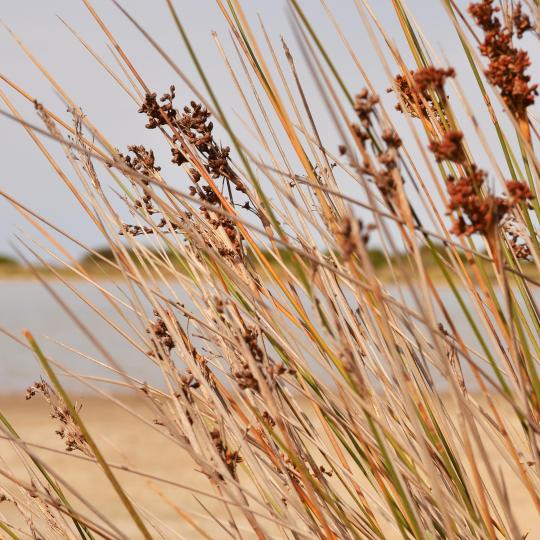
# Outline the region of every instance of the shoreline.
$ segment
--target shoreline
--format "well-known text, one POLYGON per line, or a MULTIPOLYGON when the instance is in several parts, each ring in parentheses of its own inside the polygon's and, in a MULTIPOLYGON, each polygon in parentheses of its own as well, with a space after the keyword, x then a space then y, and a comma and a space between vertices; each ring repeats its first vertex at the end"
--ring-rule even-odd
MULTIPOLYGON (((48 282, 61 282, 64 280, 68 282, 88 282, 89 280, 82 276, 76 274, 72 271, 61 268, 59 269, 55 268, 56 275, 52 270, 38 268, 36 270, 40 277, 48 282)), ((40 279, 30 270, 20 270, 5 272, 0 267, 0 286, 4 283, 22 282, 27 283, 40 283, 40 279)), ((126 281, 124 276, 120 271, 102 272, 90 271, 86 273, 89 279, 97 282, 118 281, 126 281)), ((389 267, 375 269, 375 274, 382 283, 399 284, 407 284, 406 280, 402 279, 395 280, 394 276, 389 267)), ((427 275, 435 285, 443 285, 448 284, 442 271, 437 268, 427 270, 427 275)), ((540 272, 524 270, 523 275, 534 282, 540 282, 540 272)), ((420 279, 419 273, 413 275, 409 275, 410 283, 417 283, 420 279)), ((494 275, 488 276, 490 282, 496 283, 496 279, 494 275)))

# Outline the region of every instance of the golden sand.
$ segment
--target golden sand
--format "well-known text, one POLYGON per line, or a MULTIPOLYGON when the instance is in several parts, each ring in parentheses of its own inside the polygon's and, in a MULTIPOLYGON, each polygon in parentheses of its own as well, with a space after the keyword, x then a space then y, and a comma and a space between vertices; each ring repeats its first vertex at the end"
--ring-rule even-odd
MULTIPOLYGON (((107 401, 95 398, 86 398, 82 413, 98 444, 108 460, 190 487, 216 494, 205 477, 195 470, 194 462, 180 447, 160 434, 163 428, 146 426, 125 411, 107 401)), ((122 484, 138 505, 140 511, 162 531, 162 538, 204 538, 183 516, 187 514, 213 538, 227 538, 226 534, 206 511, 226 522, 226 510, 220 501, 200 495, 196 496, 187 490, 123 471, 116 471, 122 484)), ((74 489, 86 497, 95 508, 130 539, 141 538, 105 477, 95 464, 58 453, 35 449, 36 455, 40 457, 74 489)), ((58 423, 50 418, 47 405, 38 396, 27 402, 22 396, 0 398, 0 409, 26 441, 62 450, 64 444, 55 433, 58 423)), ((540 538, 540 520, 528 494, 520 482, 490 444, 486 441, 493 469, 504 476, 509 499, 519 527, 523 534, 528 531, 530 540, 540 538)), ((0 441, 1 468, 24 482, 31 481, 23 462, 7 441, 0 441)), ((24 526, 24 522, 8 501, 0 504, 0 513, 7 521, 15 520, 24 526)), ((152 413, 143 402, 130 398, 125 402, 137 413, 152 421, 152 413)), ((71 494, 70 499, 76 508, 84 507, 71 494)), ((279 539, 279 532, 269 523, 267 528, 279 539)), ((0 486, 7 486, 10 482, 2 477, 0 486)), ((388 538, 399 537, 388 529, 388 538)), ((244 538, 253 538, 252 534, 243 534, 244 538)), ((36 523, 40 523, 40 518, 36 516, 36 523)))

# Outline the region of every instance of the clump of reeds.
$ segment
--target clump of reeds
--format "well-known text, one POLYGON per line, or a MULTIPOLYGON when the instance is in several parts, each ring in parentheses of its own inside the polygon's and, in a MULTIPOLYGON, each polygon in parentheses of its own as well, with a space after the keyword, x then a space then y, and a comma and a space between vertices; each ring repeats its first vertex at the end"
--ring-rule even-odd
MULTIPOLYGON (((436 59, 402 0, 387 2, 399 19, 415 65, 408 65, 365 0, 358 0, 352 9, 370 37, 388 74, 396 110, 389 110, 361 66, 361 56, 334 21, 331 3, 322 2, 366 87, 349 89, 298 1, 289 2, 305 52, 343 140, 337 149, 328 147, 316 117, 318 96, 310 96, 298 71, 297 53, 283 42, 282 55, 269 36, 265 53, 237 0, 218 4, 228 24, 243 71, 237 74, 223 51, 223 59, 242 98, 252 137, 241 138, 192 44, 172 1, 166 3, 204 84, 187 104, 179 100, 174 84, 163 94, 143 79, 89 1, 84 2, 115 50, 130 83, 114 78, 137 102, 142 127, 162 132, 163 148, 148 148, 127 140, 120 151, 92 123, 32 56, 28 55, 68 103, 70 115, 64 120, 36 100, 41 127, 23 121, 12 101, 0 90, 9 114, 18 119, 101 232, 112 257, 90 250, 93 262, 125 280, 128 302, 96 284, 133 332, 120 331, 162 375, 163 385, 139 384, 136 374, 120 367, 105 343, 98 343, 99 360, 124 379, 117 383, 148 404, 159 433, 190 455, 206 486, 196 497, 218 497, 222 511, 208 515, 179 510, 175 532, 209 538, 358 538, 472 539, 525 538, 533 524, 519 521, 504 479, 489 459, 490 451, 502 456, 536 511, 540 513, 540 380, 538 376, 540 316, 534 294, 540 285, 537 129, 529 112, 537 95, 527 52, 517 44, 525 32, 538 31, 538 2, 496 4, 491 0, 470 4, 468 13, 451 1, 442 1, 450 25, 454 25, 481 92, 481 102, 470 103, 459 84, 460 72, 436 59), (61 144, 70 172, 47 152, 45 144, 61 144), (370 256, 372 247, 382 250, 388 266, 382 277, 370 256), (486 106, 492 124, 479 129, 475 111, 486 106), (169 181, 161 159, 171 160, 179 172, 169 181), (482 130, 495 132, 499 147, 491 148, 482 130), (122 193, 120 199, 105 187, 111 179, 122 193), (127 205, 132 221, 121 218, 121 205, 127 205), (447 310, 448 297, 457 305, 455 314, 447 310)), ((80 492, 75 510, 62 473, 52 473, 2 415, 2 432, 26 460, 30 483, 1 470, 4 501, 13 501, 27 525, 17 526, 0 518, 3 534, 13 538, 131 538, 130 534, 92 512, 92 501, 80 492)), ((50 403, 71 453, 82 453, 104 472, 142 538, 164 537, 151 514, 137 505, 137 493, 127 493, 56 373, 60 369, 28 332, 27 339, 48 378, 36 386, 50 403)), ((10 198, 38 230, 73 237, 10 198)), ((183 77, 182 68, 126 13, 172 70, 170 79, 183 77)), ((61 257, 74 274, 95 284, 87 269, 61 250, 61 257)), ((1 78, 25 99, 35 99, 6 77, 1 78)), ((92 331, 73 314, 82 331, 93 339, 92 331)))

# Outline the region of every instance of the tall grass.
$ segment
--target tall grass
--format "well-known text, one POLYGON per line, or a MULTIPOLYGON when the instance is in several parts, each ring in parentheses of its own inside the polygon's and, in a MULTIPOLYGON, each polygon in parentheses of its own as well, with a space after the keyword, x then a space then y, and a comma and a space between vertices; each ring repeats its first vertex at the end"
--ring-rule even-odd
MULTIPOLYGON (((4 111, 20 123, 101 233, 113 258, 84 246, 77 237, 4 194, 51 245, 50 253, 104 295, 128 330, 91 305, 163 374, 161 385, 138 384, 137 379, 43 280, 83 333, 96 343, 101 362, 120 377, 116 383, 147 403, 163 437, 189 453, 205 487, 196 497, 218 497, 221 511, 197 516, 165 497, 155 503, 177 508, 177 533, 188 530, 200 538, 413 538, 417 539, 524 538, 532 524, 518 520, 505 480, 491 459, 499 455, 540 514, 540 381, 538 376, 540 316, 536 302, 540 271, 537 130, 530 108, 536 98, 520 36, 538 31, 539 2, 503 3, 499 12, 489 0, 468 7, 451 0, 442 0, 448 24, 454 27, 484 100, 471 102, 455 70, 436 56, 404 1, 388 0, 386 9, 395 11, 410 51, 399 51, 367 0, 351 2, 351 13, 374 46, 398 110, 387 110, 379 96, 387 90, 373 85, 352 40, 334 19, 334 3, 321 0, 325 13, 350 56, 350 66, 364 81, 364 88, 350 88, 310 19, 311 2, 289 2, 300 46, 280 42, 262 26, 261 43, 239 0, 216 1, 229 27, 236 57, 228 56, 218 36, 213 37, 243 105, 243 127, 230 113, 205 66, 172 0, 166 5, 203 83, 199 87, 188 81, 174 51, 167 51, 125 10, 126 24, 134 24, 171 69, 171 81, 182 78, 194 100, 183 104, 168 81, 146 82, 91 2, 83 1, 113 49, 119 66, 111 67, 87 43, 83 44, 139 109, 141 124, 162 134, 162 149, 110 142, 21 42, 26 54, 70 107, 64 119, 4 75, 1 80, 24 100, 34 101, 38 119, 23 119, 14 101, 0 88, 4 111), (122 282, 123 297, 97 280, 57 240, 59 234, 92 254, 94 263, 122 282), (343 139, 339 148, 328 148, 320 122, 321 100, 343 139), (373 246, 383 251, 387 265, 384 280, 370 255, 373 246), (157 160, 169 154, 178 171, 168 181, 157 160), (321 94, 310 93, 298 64, 307 65, 321 94), (485 107, 493 124, 480 130, 477 118, 485 107), (67 161, 62 165, 47 148, 61 145, 67 161), (494 132, 499 146, 490 146, 487 128, 494 132), (447 310, 448 297, 458 306, 457 313, 447 310)), ((1 468, 3 496, 24 517, 22 524, 0 519, 3 534, 11 538, 133 538, 103 514, 97 514, 90 494, 72 492, 67 477, 49 466, 2 415, 2 436, 10 440, 27 465, 28 478, 18 478, 1 468)), ((105 474, 141 538, 168 537, 119 480, 118 466, 108 462, 59 376, 64 368, 47 355, 29 331, 24 337, 43 367, 44 380, 29 391, 45 395, 72 456, 83 455, 105 474)), ((32 267, 49 264, 37 248, 25 241, 24 259, 36 258, 32 267)), ((64 272, 57 278, 76 291, 64 272)))

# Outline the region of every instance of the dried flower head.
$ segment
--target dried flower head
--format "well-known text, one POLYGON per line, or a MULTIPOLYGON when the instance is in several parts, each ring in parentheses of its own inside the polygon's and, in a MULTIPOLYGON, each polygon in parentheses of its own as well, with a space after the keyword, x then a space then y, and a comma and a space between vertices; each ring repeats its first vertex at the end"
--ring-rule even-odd
MULTIPOLYGON (((79 451, 90 457, 94 457, 80 428, 73 418, 69 409, 63 400, 49 384, 42 379, 31 386, 27 388, 26 397, 27 400, 31 399, 38 393, 42 395, 50 407, 51 418, 58 420, 62 426, 54 432, 65 442, 65 447, 68 452, 79 451)), ((81 406, 77 408, 80 410, 81 406)))
POLYGON ((362 126, 366 129, 370 127, 372 123, 371 117, 376 114, 375 105, 379 103, 379 97, 376 95, 369 92, 367 88, 363 88, 355 97, 354 104, 354 109, 362 126))
POLYGON ((248 346, 251 353, 253 357, 256 362, 262 363, 264 359, 264 353, 258 342, 259 332, 256 326, 253 326, 246 328, 242 336, 245 342, 248 346))
POLYGON ((452 68, 437 68, 433 66, 420 69, 413 74, 413 79, 416 92, 424 94, 431 89, 442 93, 447 79, 455 76, 455 70, 452 68))
MULTIPOLYGON (((402 143, 400 138, 394 130, 388 129, 383 130, 381 137, 386 144, 386 148, 377 151, 377 160, 383 167, 378 167, 374 161, 370 159, 367 152, 368 150, 365 143, 370 137, 367 132, 358 124, 352 124, 352 130, 355 135, 357 144, 363 148, 364 162, 359 168, 355 161, 351 160, 351 165, 355 167, 361 173, 367 176, 376 185, 387 202, 390 204, 396 192, 396 185, 395 174, 398 169, 399 155, 398 151, 402 143)), ((342 148, 346 151, 346 147, 342 148)))
POLYGON ((233 478, 237 480, 237 465, 242 462, 242 458, 240 456, 238 451, 233 451, 228 448, 223 439, 219 429, 215 428, 210 433, 214 445, 219 454, 221 459, 226 466, 233 478))
POLYGON ((450 197, 449 204, 449 210, 459 212, 454 221, 452 232, 458 235, 471 235, 477 232, 484 235, 489 235, 507 214, 511 210, 519 204, 534 197, 526 185, 520 182, 512 181, 506 183, 511 198, 498 197, 492 194, 483 195, 482 191, 486 177, 486 172, 474 166, 470 173, 457 179, 453 177, 448 177, 447 189, 450 197))
POLYGON ((389 148, 399 149, 402 145, 402 141, 398 134, 394 130, 390 129, 385 129, 381 135, 382 139, 386 144, 389 148))
POLYGON ((523 13, 522 5, 519 1, 514 7, 512 14, 512 22, 517 36, 520 40, 522 38, 525 32, 533 30, 533 26, 529 17, 527 14, 523 13))
MULTIPOLYGON (((176 345, 174 340, 170 333, 166 323, 160 315, 158 311, 154 310, 153 312, 155 319, 146 330, 147 333, 151 335, 151 340, 154 345, 155 352, 153 349, 147 353, 150 357, 156 355, 161 360, 163 359, 162 350, 167 356, 176 345)), ((177 325, 176 318, 173 322, 177 325)), ((173 318, 171 314, 171 321, 173 318)))
POLYGON ((229 161, 230 148, 219 145, 215 140, 213 134, 213 123, 209 121, 210 115, 209 111, 201 104, 191 101, 190 105, 184 107, 181 114, 174 106, 175 87, 171 85, 169 93, 164 93, 158 102, 156 93, 147 93, 139 112, 148 115, 147 129, 154 129, 159 126, 169 125, 175 132, 172 140, 177 144, 172 149, 172 162, 180 165, 189 161, 187 158, 188 150, 181 136, 185 137, 186 141, 194 146, 200 154, 206 158, 206 168, 211 176, 215 179, 222 178, 235 185, 237 191, 247 193, 246 188, 232 168, 229 161))
POLYGON ((260 390, 259 382, 253 373, 249 365, 246 361, 240 361, 238 366, 234 367, 232 371, 232 374, 235 380, 241 390, 250 389, 254 391, 259 394, 260 390))
POLYGON ((155 158, 153 150, 147 150, 143 145, 129 145, 128 150, 134 154, 133 159, 130 155, 124 156, 124 160, 127 166, 140 173, 150 175, 161 170, 161 168, 155 164, 155 158))
POLYGON ((393 87, 388 91, 396 91, 401 101, 396 105, 396 109, 401 112, 406 112, 414 117, 422 116, 429 117, 428 106, 433 116, 438 117, 438 111, 435 110, 433 100, 432 91, 436 92, 441 100, 446 100, 446 96, 444 92, 444 86, 447 79, 455 76, 455 70, 452 68, 445 69, 431 66, 410 72, 410 77, 406 77, 400 74, 395 77, 393 87))
POLYGON ((451 130, 444 133, 443 138, 441 142, 435 141, 431 141, 428 148, 433 152, 437 161, 440 162, 446 160, 452 161, 458 163, 463 163, 466 159, 464 149, 462 145, 463 135, 460 131, 451 130))
POLYGON ((531 77, 525 73, 530 64, 529 56, 527 52, 514 46, 512 41, 514 28, 518 37, 531 27, 528 17, 522 13, 521 3, 516 4, 513 14, 513 26, 509 29, 505 27, 497 16, 499 8, 493 5, 493 0, 484 0, 470 5, 469 10, 475 21, 484 31, 484 40, 480 47, 480 53, 490 61, 485 73, 489 81, 500 90, 502 98, 510 110, 519 118, 523 118, 527 108, 534 103, 536 94, 538 95, 537 84, 530 84, 531 77))

